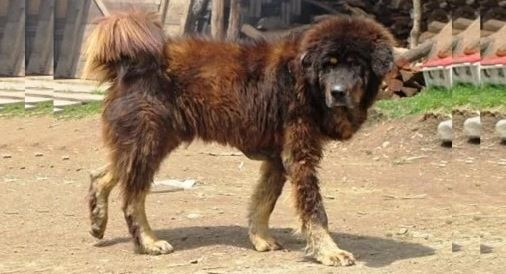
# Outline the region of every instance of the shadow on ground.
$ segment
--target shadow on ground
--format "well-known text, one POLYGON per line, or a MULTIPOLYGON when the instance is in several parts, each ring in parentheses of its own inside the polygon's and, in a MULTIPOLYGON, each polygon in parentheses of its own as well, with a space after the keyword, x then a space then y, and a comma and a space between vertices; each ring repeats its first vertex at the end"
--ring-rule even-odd
MULTIPOLYGON (((340 247, 351 252, 356 256, 358 260, 363 262, 369 267, 381 267, 389 265, 395 261, 426 256, 434 255, 434 249, 417 243, 402 242, 390 239, 341 233, 332 233, 333 238, 337 241, 340 247)), ((168 240, 174 246, 176 250, 189 250, 201 247, 217 245, 226 245, 244 248, 252 248, 248 238, 248 231, 246 227, 236 226, 225 226, 203 227, 196 226, 190 227, 160 230, 154 232, 162 239, 168 240)), ((303 250, 305 245, 304 241, 293 235, 291 229, 271 229, 273 235, 282 243, 284 248, 290 250, 303 250)), ((131 241, 130 239, 122 237, 99 241, 95 246, 104 247, 131 241)))

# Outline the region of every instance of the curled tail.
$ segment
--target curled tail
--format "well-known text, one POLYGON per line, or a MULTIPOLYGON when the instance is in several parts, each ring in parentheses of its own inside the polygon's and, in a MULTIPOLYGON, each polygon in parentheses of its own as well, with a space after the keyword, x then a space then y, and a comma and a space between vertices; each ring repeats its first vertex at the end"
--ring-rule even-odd
POLYGON ((88 39, 85 53, 86 57, 86 63, 84 69, 84 77, 97 79, 101 82, 112 81, 116 80, 121 69, 126 70, 136 69, 144 72, 153 69, 160 69, 165 64, 164 51, 165 37, 161 24, 156 18, 155 14, 149 14, 135 11, 135 12, 113 14, 100 20, 88 39))

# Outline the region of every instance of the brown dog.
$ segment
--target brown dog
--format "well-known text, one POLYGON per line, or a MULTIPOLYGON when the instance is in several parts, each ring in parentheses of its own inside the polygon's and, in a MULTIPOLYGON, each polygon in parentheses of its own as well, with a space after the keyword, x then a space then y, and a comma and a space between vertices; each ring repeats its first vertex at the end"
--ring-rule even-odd
POLYGON ((174 248, 167 242, 156 238, 147 221, 144 208, 144 202, 155 173, 164 158, 183 142, 190 142, 197 138, 235 147, 252 159, 262 160, 261 177, 251 201, 249 216, 249 236, 256 249, 262 251, 279 249, 281 245, 269 234, 268 220, 287 177, 291 180, 302 231, 307 239, 307 250, 315 259, 326 265, 350 265, 354 263, 353 255, 339 248, 328 233, 327 218, 320 193, 316 169, 322 157, 323 144, 328 140, 348 140, 366 119, 368 109, 373 103, 382 79, 391 67, 393 38, 383 27, 369 19, 344 17, 328 19, 318 23, 302 33, 274 42, 238 43, 214 41, 201 38, 166 39, 159 23, 143 13, 129 13, 109 16, 99 23, 89 40, 86 71, 112 83, 105 100, 103 114, 103 135, 110 152, 110 166, 90 186, 90 212, 92 223, 92 236, 103 238, 107 220, 107 202, 109 193, 118 181, 122 187, 124 195, 124 215, 138 252, 153 254, 170 253, 174 248))

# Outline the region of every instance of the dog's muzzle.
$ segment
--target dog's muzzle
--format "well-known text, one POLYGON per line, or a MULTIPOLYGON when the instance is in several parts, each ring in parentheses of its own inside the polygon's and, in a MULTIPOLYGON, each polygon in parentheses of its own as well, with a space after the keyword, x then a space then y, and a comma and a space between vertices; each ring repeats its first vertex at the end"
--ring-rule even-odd
POLYGON ((347 94, 346 89, 344 86, 340 85, 333 85, 330 90, 330 95, 328 99, 327 97, 327 105, 329 108, 338 107, 345 107, 349 105, 348 102, 348 98, 347 94))

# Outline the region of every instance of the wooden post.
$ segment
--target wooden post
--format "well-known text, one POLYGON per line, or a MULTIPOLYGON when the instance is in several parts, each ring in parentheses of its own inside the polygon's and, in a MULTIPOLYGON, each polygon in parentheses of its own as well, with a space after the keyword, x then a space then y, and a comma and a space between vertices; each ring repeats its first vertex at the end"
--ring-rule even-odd
POLYGON ((216 39, 220 39, 220 40, 224 38, 225 31, 224 30, 224 0, 212 0, 211 22, 211 33, 212 37, 216 39))
POLYGON ((413 0, 413 11, 412 9, 413 26, 410 35, 410 41, 409 41, 411 49, 416 47, 418 43, 419 35, 420 37, 420 31, 421 11, 421 4, 420 0, 413 0))
POLYGON ((227 39, 233 41, 237 40, 239 38, 240 20, 240 1, 238 0, 231 0, 230 7, 230 11, 229 22, 227 32, 227 39))

